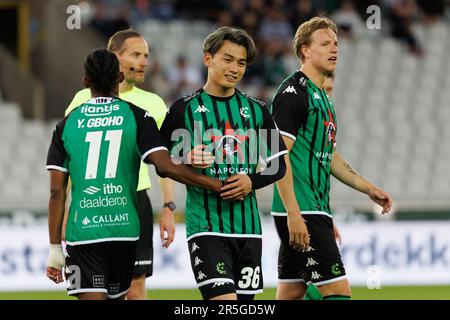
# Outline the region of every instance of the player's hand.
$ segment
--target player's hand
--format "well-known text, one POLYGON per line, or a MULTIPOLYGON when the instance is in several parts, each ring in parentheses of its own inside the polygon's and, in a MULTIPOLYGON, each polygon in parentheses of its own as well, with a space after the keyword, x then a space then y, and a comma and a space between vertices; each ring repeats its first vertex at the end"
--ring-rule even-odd
POLYGON ((165 207, 162 210, 162 211, 159 223, 160 231, 160 238, 162 243, 162 247, 167 248, 171 245, 170 244, 174 241, 175 232, 174 217, 173 213, 169 208, 165 207))
POLYGON ((212 154, 211 152, 205 151, 204 150, 207 146, 202 144, 195 147, 189 152, 187 156, 188 158, 188 163, 192 165, 193 167, 201 169, 205 169, 211 166, 214 162, 215 158, 212 154))
POLYGON ((393 201, 391 197, 388 193, 383 190, 376 187, 374 187, 369 191, 368 195, 373 201, 381 206, 383 210, 382 209, 382 214, 387 213, 391 210, 393 201))
POLYGON ((305 221, 299 212, 293 214, 289 214, 287 219, 289 234, 289 243, 295 250, 303 252, 309 249, 310 242, 310 238, 305 221))
POLYGON ((237 174, 232 176, 225 180, 225 185, 221 189, 221 196, 223 200, 243 200, 244 197, 252 191, 252 183, 250 178, 246 175, 241 174, 237 174))
POLYGON ((46 266, 47 266, 47 277, 54 282, 57 283, 63 282, 62 268, 65 264, 65 259, 62 248, 62 244, 50 244, 50 248, 46 266))
POLYGON ((338 229, 334 223, 333 224, 333 230, 335 239, 338 244, 341 245, 342 241, 340 233, 338 229))

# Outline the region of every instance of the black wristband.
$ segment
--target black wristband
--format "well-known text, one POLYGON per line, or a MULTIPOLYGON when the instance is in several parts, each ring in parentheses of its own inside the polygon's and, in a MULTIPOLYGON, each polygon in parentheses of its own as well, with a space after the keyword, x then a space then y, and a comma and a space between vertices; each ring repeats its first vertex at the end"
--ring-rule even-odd
POLYGON ((172 211, 174 211, 176 208, 176 206, 174 202, 173 201, 169 201, 169 202, 163 204, 163 207, 167 207, 172 211))

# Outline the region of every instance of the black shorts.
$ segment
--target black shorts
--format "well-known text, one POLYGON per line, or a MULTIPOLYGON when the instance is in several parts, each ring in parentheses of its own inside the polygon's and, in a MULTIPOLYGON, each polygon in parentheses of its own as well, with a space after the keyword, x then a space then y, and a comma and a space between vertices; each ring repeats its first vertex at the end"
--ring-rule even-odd
POLYGON ((150 277, 153 272, 153 213, 151 204, 146 190, 137 191, 138 203, 138 211, 140 222, 140 234, 138 242, 137 242, 136 259, 133 271, 133 276, 140 276, 145 274, 146 277, 150 277))
POLYGON ((262 238, 246 238, 228 237, 208 235, 191 238, 188 242, 188 246, 190 255, 192 269, 199 288, 204 300, 225 294, 234 293, 245 295, 252 295, 262 292, 263 284, 263 277, 261 268, 262 238))
POLYGON ((67 244, 66 249, 67 253, 66 260, 65 273, 68 295, 77 295, 81 293, 92 292, 101 292, 106 293, 108 298, 112 299, 116 299, 126 294, 130 287, 132 277, 132 273, 136 252, 136 241, 110 241, 104 242, 72 246, 67 244))
POLYGON ((338 246, 334 237, 332 218, 325 215, 314 215, 303 215, 307 226, 310 237, 310 250, 306 252, 299 252, 293 249, 289 244, 289 234, 287 224, 287 217, 283 216, 274 216, 276 228, 281 240, 278 259, 278 276, 279 282, 293 283, 300 282, 311 283, 317 286, 341 280, 346 278, 346 273, 342 261, 338 246))

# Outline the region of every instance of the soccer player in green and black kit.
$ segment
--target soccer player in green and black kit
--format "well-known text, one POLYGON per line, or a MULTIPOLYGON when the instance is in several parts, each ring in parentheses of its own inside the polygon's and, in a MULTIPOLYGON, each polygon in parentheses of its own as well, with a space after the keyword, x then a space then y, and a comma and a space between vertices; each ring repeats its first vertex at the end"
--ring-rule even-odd
MULTIPOLYGON (((188 166, 173 163, 160 135, 154 120, 148 113, 133 104, 117 98, 119 83, 123 78, 117 57, 111 52, 104 49, 99 49, 92 52, 85 60, 85 86, 91 89, 92 99, 73 111, 57 124, 48 153, 47 168, 50 172, 49 226, 50 250, 47 265, 47 276, 56 283, 62 282, 62 267, 65 266, 69 295, 77 295, 79 299, 110 299, 124 298, 130 286, 136 254, 136 243, 139 237, 140 224, 137 209, 137 189, 140 160, 153 164, 160 175, 169 177, 181 182, 219 192, 222 184, 219 180, 201 175, 188 166), (64 259, 61 242, 67 182, 70 175, 72 183, 72 201, 70 206, 66 232, 66 259, 64 259)), ((236 196, 230 195, 234 200, 242 196, 237 191, 236 196)))
POLYGON ((203 88, 196 92, 177 101, 171 106, 161 129, 162 136, 169 142, 172 156, 187 161, 193 149, 202 149, 203 155, 208 159, 197 170, 209 176, 218 178, 226 182, 220 197, 212 192, 195 187, 187 187, 186 220, 188 244, 192 267, 196 281, 204 299, 252 299, 255 293, 261 292, 263 287, 261 264, 261 226, 256 197, 254 190, 275 182, 284 175, 285 169, 283 155, 287 152, 268 110, 263 103, 246 95, 235 88, 245 72, 246 66, 254 60, 255 48, 253 41, 245 31, 228 27, 221 27, 207 37, 203 45, 204 63, 208 69, 208 79, 203 88), (242 201, 229 201, 229 192, 234 192, 242 197, 242 201), (256 173, 259 158, 267 165, 265 170, 256 173), (214 158, 213 163, 207 163, 210 158, 214 158))
POLYGON ((294 39, 294 49, 302 64, 301 70, 293 73, 283 81, 276 93, 271 106, 274 118, 289 152, 286 158, 286 176, 277 182, 273 198, 272 211, 281 240, 278 262, 279 271, 278 278, 277 299, 300 299, 304 296, 307 283, 312 283, 318 288, 324 299, 350 299, 351 292, 339 251, 334 237, 332 214, 329 202, 330 174, 347 185, 366 194, 375 202, 383 207, 383 213, 390 211, 392 200, 388 193, 378 188, 354 171, 336 151, 335 141, 337 130, 337 124, 335 110, 323 87, 327 75, 335 70, 338 54, 336 25, 329 19, 316 17, 300 25, 294 39))
MULTIPOLYGON (((163 100, 156 94, 140 89, 135 85, 143 82, 148 61, 149 51, 149 46, 146 40, 137 32, 133 30, 123 30, 115 33, 109 40, 107 48, 118 56, 121 69, 125 78, 119 85, 119 98, 132 103, 146 111, 154 118, 158 128, 160 128, 167 112, 167 108, 163 100)), ((138 195, 138 211, 141 224, 141 230, 138 244, 133 278, 131 288, 127 295, 127 300, 145 300, 147 294, 145 283, 146 277, 150 277, 153 272, 153 210, 147 192, 151 187, 147 166, 142 163, 139 174, 139 181, 137 191, 138 195)), ((173 213, 176 207, 174 201, 174 184, 170 178, 160 179, 160 184, 164 202, 164 206, 161 211, 160 226, 160 236, 166 249, 173 241, 175 232, 173 213), (164 232, 168 233, 165 238, 164 232)), ((77 92, 65 113, 66 116, 73 110, 89 100, 91 96, 90 90, 86 88, 77 92)))

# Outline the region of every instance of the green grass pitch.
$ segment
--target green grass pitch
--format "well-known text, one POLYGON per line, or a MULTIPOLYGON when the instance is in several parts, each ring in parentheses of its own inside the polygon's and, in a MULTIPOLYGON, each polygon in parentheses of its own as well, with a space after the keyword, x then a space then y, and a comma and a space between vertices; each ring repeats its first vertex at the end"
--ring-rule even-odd
MULTIPOLYGON (((370 290, 364 287, 352 287, 353 299, 358 300, 450 300, 450 286, 387 286, 380 289, 370 290)), ((63 291, 53 291, 51 292, 0 292, 0 300, 60 300, 75 299, 70 297, 63 291)), ((152 300, 197 300, 201 299, 200 292, 196 289, 191 290, 148 290, 148 298, 152 300)), ((256 296, 257 300, 273 300, 275 297, 275 288, 266 288, 263 293, 256 296)))

